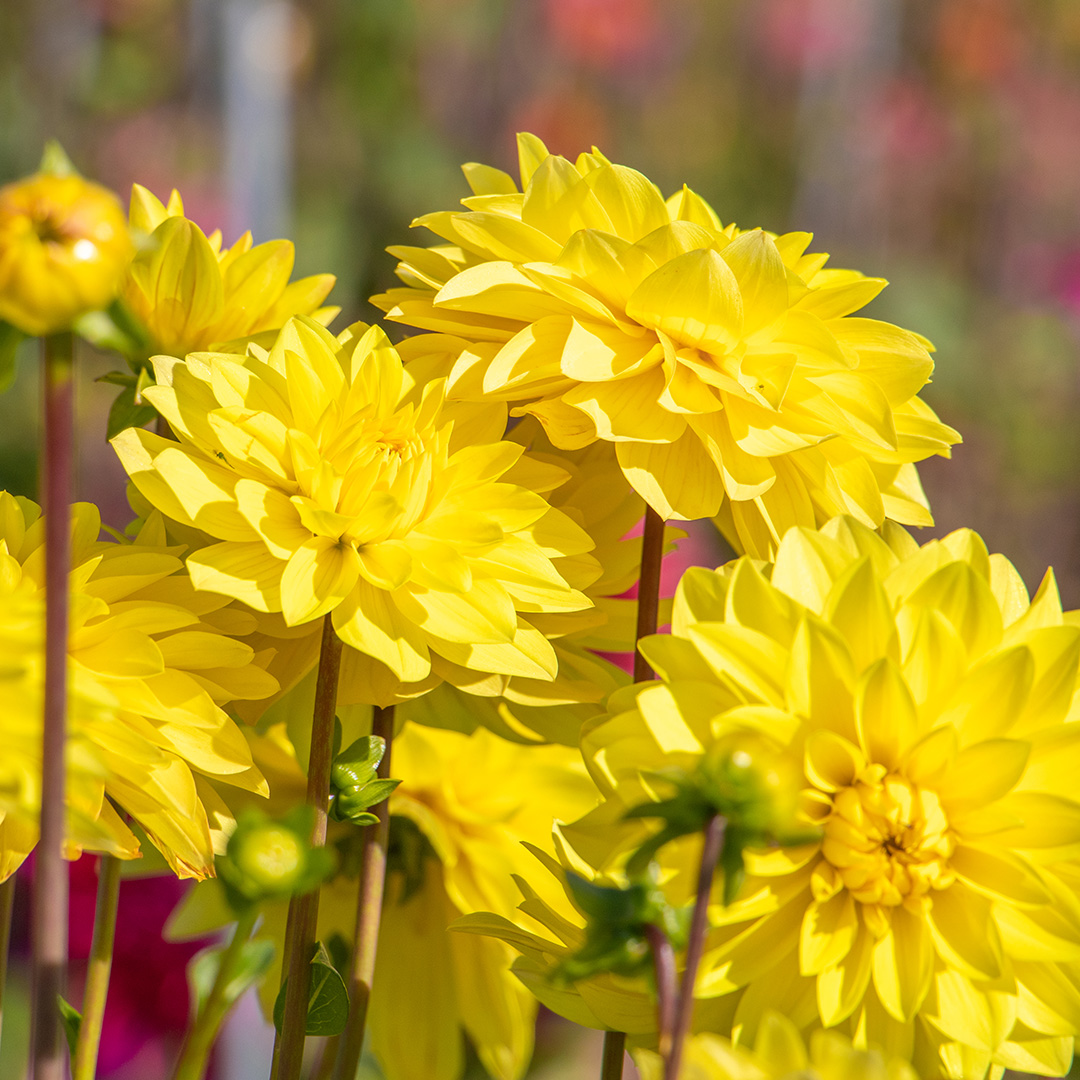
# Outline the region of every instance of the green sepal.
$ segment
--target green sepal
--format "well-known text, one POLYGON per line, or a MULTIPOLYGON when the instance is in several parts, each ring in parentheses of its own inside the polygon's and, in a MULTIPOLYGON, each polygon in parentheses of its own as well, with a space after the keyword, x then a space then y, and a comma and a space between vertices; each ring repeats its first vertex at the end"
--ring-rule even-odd
MULTIPOLYGON (((268 939, 252 938, 243 944, 223 989, 222 1004, 225 1013, 251 987, 257 984, 270 968, 275 954, 275 944, 268 939)), ((218 975, 227 945, 214 945, 198 952, 188 964, 187 974, 191 995, 193 1020, 202 1014, 218 975)))
POLYGON ((151 346, 150 338, 144 328, 120 300, 115 300, 105 309, 88 312, 76 319, 72 327, 81 337, 100 350, 118 352, 127 359, 133 371, 149 366, 146 362, 151 346))
POLYGON ((399 784, 399 780, 377 777, 377 769, 385 754, 385 742, 380 736, 368 735, 358 739, 345 750, 336 755, 331 771, 331 789, 330 816, 337 821, 349 821, 359 825, 371 824, 375 818, 367 812, 369 808, 385 800, 399 784))
POLYGON ((587 917, 585 942, 579 950, 561 962, 555 972, 558 980, 571 982, 605 973, 632 976, 649 973, 653 964, 647 933, 649 927, 659 928, 677 950, 686 944, 692 912, 690 908, 673 908, 658 885, 654 865, 643 879, 624 886, 598 884, 567 871, 566 881, 574 902, 587 917))
POLYGON ((73 1059, 75 1054, 82 1021, 82 1014, 62 996, 57 994, 57 1003, 70 1053, 73 1059))
POLYGON ((39 173, 60 177, 80 175, 61 144, 56 139, 50 139, 45 144, 38 169, 39 173))
MULTIPOLYGON (((305 1034, 311 1036, 335 1036, 344 1031, 348 1019, 349 999, 345 983, 325 946, 318 941, 311 962, 312 967, 305 1034)), ((283 981, 273 1007, 273 1020, 276 1030, 280 1033, 282 1029, 288 982, 287 976, 283 981)))
POLYGON ((16 371, 17 351, 19 345, 25 336, 22 332, 9 323, 0 320, 0 393, 7 391, 14 382, 16 371))
POLYGON ((110 407, 107 422, 106 439, 110 440, 123 431, 132 427, 142 427, 157 417, 158 413, 152 406, 142 403, 139 393, 135 386, 123 388, 110 407))

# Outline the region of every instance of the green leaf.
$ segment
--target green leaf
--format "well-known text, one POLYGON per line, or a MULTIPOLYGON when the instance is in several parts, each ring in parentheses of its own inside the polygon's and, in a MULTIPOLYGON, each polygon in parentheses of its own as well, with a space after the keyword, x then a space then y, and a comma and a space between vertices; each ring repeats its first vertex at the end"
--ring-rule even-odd
MULTIPOLYGON (((335 966, 325 946, 319 941, 311 961, 312 969, 307 1013, 306 1034, 314 1036, 332 1036, 340 1034, 345 1028, 348 1019, 349 1007, 348 993, 343 978, 335 966)), ((276 1030, 280 1033, 282 1029, 288 981, 287 977, 283 982, 273 1008, 273 1019, 276 1030)))
MULTIPOLYGON (((258 982, 270 967, 275 953, 274 943, 268 939, 254 938, 243 944, 224 985, 221 1002, 222 1009, 227 1012, 243 993, 258 982)), ((203 950, 194 956, 187 967, 195 1017, 200 1015, 204 1010, 217 977, 227 946, 217 945, 203 950)))
POLYGON ((122 389, 110 408, 107 424, 107 439, 111 439, 129 427, 140 427, 154 419, 158 414, 152 406, 140 403, 135 386, 129 386, 122 389))
POLYGON ((79 175, 78 171, 59 142, 53 138, 46 142, 39 166, 39 172, 60 177, 66 176, 79 175))
POLYGON ((16 372, 16 356, 18 346, 24 337, 23 333, 7 322, 0 321, 0 393, 5 392, 13 383, 16 372))
POLYGON ((82 1014, 65 1000, 63 996, 57 994, 57 1003, 62 1019, 65 1034, 71 1055, 75 1055, 77 1043, 82 1021, 82 1014))
POLYGON ((348 941, 340 932, 334 931, 327 940, 326 944, 329 955, 334 966, 343 977, 345 977, 351 964, 351 954, 348 941))

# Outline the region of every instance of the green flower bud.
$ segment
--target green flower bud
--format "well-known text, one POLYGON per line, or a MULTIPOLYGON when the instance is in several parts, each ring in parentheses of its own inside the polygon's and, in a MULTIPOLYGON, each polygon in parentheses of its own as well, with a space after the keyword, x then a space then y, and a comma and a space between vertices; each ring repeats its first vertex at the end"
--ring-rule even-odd
POLYGON ((272 820, 260 811, 252 810, 242 814, 228 844, 226 854, 217 860, 218 874, 231 905, 238 910, 264 900, 290 896, 310 891, 334 870, 335 860, 325 848, 313 848, 309 840, 313 815, 309 807, 304 806, 281 820, 272 820))

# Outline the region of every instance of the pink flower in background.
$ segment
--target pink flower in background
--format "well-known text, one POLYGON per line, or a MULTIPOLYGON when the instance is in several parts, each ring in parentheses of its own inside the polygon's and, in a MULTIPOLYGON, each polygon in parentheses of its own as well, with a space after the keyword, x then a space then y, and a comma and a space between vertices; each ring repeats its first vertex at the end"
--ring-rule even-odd
MULTIPOLYGON (((199 943, 174 944, 163 941, 161 929, 186 887, 171 877, 126 879, 121 884, 113 969, 104 1023, 99 1069, 101 1076, 119 1080, 168 1075, 188 1019, 187 961, 203 946, 199 943)), ((84 961, 90 952, 97 886, 96 857, 86 855, 71 866, 70 950, 73 960, 70 998, 75 1002, 80 1001, 84 961)))
POLYGON ((655 0, 545 0, 544 9, 550 35, 557 48, 566 56, 582 64, 598 66, 617 66, 638 59, 654 51, 663 41, 665 33, 655 0))
POLYGON ((850 58, 861 52, 870 33, 872 12, 864 0, 762 0, 756 22, 759 49, 774 67, 795 72, 819 72, 841 67, 850 58))

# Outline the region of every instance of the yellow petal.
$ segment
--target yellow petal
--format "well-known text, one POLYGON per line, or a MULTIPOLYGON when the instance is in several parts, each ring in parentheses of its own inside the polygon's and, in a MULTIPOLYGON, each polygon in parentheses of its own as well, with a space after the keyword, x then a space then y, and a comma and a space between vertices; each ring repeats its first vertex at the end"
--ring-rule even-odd
POLYGON ((873 966, 874 986, 882 1004, 891 1016, 902 1023, 909 1023, 921 1007, 931 987, 934 954, 931 940, 921 917, 900 906, 892 909, 889 932, 874 945, 873 966))
POLYGON ((356 584, 360 570, 356 549, 348 544, 343 544, 329 538, 316 536, 302 544, 291 556, 282 573, 280 586, 281 594, 281 607, 286 623, 291 626, 314 620, 334 609, 352 590, 356 584))

